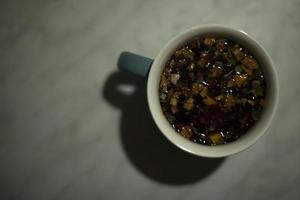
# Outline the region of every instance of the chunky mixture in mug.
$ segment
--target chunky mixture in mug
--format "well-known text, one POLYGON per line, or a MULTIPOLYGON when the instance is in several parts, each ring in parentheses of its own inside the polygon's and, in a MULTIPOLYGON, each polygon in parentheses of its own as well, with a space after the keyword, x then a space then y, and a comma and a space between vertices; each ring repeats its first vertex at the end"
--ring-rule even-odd
POLYGON ((174 53, 166 64, 162 74, 159 87, 160 99, 160 103, 164 114, 171 125, 180 135, 194 142, 202 144, 211 145, 225 144, 236 140, 247 132, 255 123, 259 119, 264 106, 265 91, 266 85, 260 66, 255 57, 241 45, 229 39, 208 36, 206 37, 192 40, 176 51, 174 53))

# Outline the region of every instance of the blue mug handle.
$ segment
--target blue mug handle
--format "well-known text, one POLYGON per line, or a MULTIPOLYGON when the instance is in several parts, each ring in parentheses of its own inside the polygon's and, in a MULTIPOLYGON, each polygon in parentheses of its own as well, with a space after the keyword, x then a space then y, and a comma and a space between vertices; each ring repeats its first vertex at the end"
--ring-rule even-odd
POLYGON ((143 56, 128 52, 122 52, 118 60, 118 66, 121 71, 127 71, 141 76, 146 77, 152 64, 153 60, 149 58, 143 56))

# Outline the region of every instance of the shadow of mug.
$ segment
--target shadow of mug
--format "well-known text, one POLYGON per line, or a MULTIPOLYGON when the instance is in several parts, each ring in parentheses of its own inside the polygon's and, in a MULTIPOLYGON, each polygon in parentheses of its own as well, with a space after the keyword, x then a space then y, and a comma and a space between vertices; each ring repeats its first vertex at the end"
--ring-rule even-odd
POLYGON ((123 148, 130 161, 138 170, 151 179, 165 184, 178 185, 193 183, 205 178, 216 170, 224 160, 224 158, 207 158, 195 156, 184 151, 178 148, 167 140, 159 130, 152 119, 147 103, 146 88, 146 79, 126 72, 115 72, 109 76, 105 83, 103 90, 103 95, 106 101, 122 110, 122 114, 120 124, 120 137, 123 148), (131 86, 134 91, 122 91, 123 85, 131 86))

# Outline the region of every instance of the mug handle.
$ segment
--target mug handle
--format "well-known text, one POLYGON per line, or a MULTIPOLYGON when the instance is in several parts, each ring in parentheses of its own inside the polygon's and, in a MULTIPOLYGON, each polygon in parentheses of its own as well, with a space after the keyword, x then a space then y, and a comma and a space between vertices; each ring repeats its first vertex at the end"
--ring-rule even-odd
POLYGON ((118 60, 118 66, 121 71, 127 71, 135 74, 141 76, 146 77, 152 64, 153 60, 149 58, 143 56, 128 52, 122 52, 118 60))

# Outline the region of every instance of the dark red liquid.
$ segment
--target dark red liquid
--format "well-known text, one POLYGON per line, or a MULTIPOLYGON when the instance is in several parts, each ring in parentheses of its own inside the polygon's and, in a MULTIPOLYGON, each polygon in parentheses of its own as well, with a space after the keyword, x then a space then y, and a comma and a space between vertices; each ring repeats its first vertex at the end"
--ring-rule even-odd
POLYGON ((186 44, 175 52, 166 64, 162 74, 159 91, 160 93, 160 102, 164 113, 170 123, 175 130, 184 137, 194 142, 211 145, 223 144, 234 141, 246 133, 255 123, 259 118, 264 107, 265 89, 266 86, 264 76, 256 59, 244 48, 235 42, 224 38, 205 37, 191 41, 186 44))

